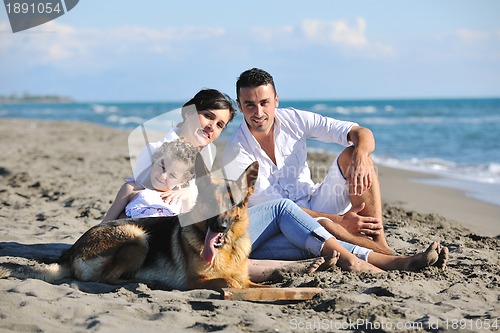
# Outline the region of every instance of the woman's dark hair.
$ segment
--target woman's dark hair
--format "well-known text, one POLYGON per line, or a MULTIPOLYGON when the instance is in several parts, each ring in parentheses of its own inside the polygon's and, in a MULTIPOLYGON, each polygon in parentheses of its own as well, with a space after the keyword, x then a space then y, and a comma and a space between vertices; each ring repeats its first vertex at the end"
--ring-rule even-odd
MULTIPOLYGON (((195 96, 183 105, 182 110, 182 114, 183 122, 186 118, 186 115, 194 111, 190 108, 186 107, 193 105, 198 113, 203 111, 210 110, 228 109, 230 112, 230 117, 228 123, 232 121, 236 114, 236 109, 234 101, 227 95, 215 89, 203 89, 198 92, 195 96)), ((178 127, 182 125, 181 122, 178 127)))
POLYGON ((253 88, 269 84, 273 87, 276 96, 276 89, 274 81, 272 76, 267 72, 261 69, 257 68, 252 68, 241 73, 236 83, 236 90, 237 100, 239 100, 240 92, 240 88, 253 88))

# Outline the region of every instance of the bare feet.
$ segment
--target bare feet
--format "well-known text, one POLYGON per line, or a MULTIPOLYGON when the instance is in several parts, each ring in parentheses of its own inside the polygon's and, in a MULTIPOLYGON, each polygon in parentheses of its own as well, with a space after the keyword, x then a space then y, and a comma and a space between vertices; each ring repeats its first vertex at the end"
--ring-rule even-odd
POLYGON ((438 243, 438 248, 437 250, 439 254, 438 259, 433 265, 434 266, 439 268, 445 270, 449 255, 449 251, 447 247, 442 247, 444 248, 440 249, 440 245, 438 243))
POLYGON ((322 257, 323 259, 324 257, 324 263, 319 266, 316 271, 323 271, 327 270, 332 267, 336 265, 340 257, 340 253, 334 250, 332 254, 328 256, 322 257))
POLYGON ((342 257, 341 257, 339 261, 339 267, 347 271, 367 272, 378 273, 384 272, 384 270, 370 263, 358 258, 354 255, 351 256, 353 257, 347 258, 346 260, 342 260, 346 258, 342 257))
POLYGON ((307 274, 312 273, 316 271, 326 263, 325 257, 317 257, 298 261, 290 261, 286 264, 276 269, 283 273, 288 273, 307 274))
POLYGON ((318 271, 324 271, 336 265, 340 255, 337 251, 334 251, 332 255, 327 256, 323 257, 318 257, 297 261, 290 261, 288 262, 277 270, 281 273, 309 274, 318 271))
POLYGON ((416 271, 429 266, 435 266, 439 268, 445 268, 448 258, 448 248, 444 247, 442 249, 438 242, 433 242, 425 251, 419 254, 409 257, 402 270, 416 271))
POLYGON ((269 260, 249 260, 249 272, 251 281, 255 282, 274 281, 282 279, 283 275, 288 273, 297 274, 308 274, 317 271, 323 271, 333 266, 337 263, 339 256, 339 252, 335 251, 331 256, 323 257, 318 257, 297 261, 269 260))

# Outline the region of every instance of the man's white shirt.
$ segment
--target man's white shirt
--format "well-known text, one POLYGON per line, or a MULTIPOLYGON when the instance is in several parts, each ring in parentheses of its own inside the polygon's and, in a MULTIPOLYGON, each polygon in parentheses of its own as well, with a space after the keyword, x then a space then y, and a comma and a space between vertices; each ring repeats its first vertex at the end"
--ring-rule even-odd
POLYGON ((352 127, 359 125, 352 122, 338 120, 320 115, 312 112, 297 110, 293 108, 277 108, 275 114, 274 133, 276 165, 274 164, 251 133, 245 121, 242 122, 227 144, 222 159, 225 174, 228 179, 237 179, 249 165, 255 161, 259 161, 259 175, 255 187, 254 193, 250 198, 249 205, 252 206, 275 199, 288 198, 302 206, 307 206, 306 203, 314 192, 317 186, 311 179, 311 173, 307 161, 307 139, 313 139, 328 143, 336 143, 345 147, 352 145, 347 136, 352 127))

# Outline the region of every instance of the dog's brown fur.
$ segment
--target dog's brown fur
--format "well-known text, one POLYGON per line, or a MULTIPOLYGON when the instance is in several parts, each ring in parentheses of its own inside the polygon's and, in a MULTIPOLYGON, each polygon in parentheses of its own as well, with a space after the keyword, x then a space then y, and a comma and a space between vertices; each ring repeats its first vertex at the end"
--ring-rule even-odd
POLYGON ((248 257, 252 246, 247 231, 249 220, 247 209, 248 198, 252 194, 258 171, 258 163, 251 164, 237 182, 211 177, 206 170, 201 158, 197 158, 196 165, 197 185, 199 192, 197 201, 191 212, 179 216, 116 220, 100 224, 90 229, 77 240, 74 245, 62 254, 58 263, 35 268, 24 266, 16 269, 0 268, 0 277, 36 278, 51 282, 55 282, 70 277, 78 280, 120 284, 131 280, 158 283, 164 288, 181 290, 201 288, 216 289, 227 287, 244 288, 258 285, 251 282, 248 275, 248 257), (223 232, 225 241, 215 252, 212 261, 208 262, 202 258, 205 240, 209 228, 215 232, 223 232))

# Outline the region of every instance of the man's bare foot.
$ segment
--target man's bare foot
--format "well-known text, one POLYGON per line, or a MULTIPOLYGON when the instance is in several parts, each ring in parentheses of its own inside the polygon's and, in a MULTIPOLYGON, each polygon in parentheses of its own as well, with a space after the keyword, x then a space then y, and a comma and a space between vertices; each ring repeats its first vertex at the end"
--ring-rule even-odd
POLYGON ((317 271, 323 271, 327 270, 332 267, 336 265, 339 259, 340 255, 340 253, 339 252, 334 250, 332 254, 328 256, 323 257, 325 261, 317 268, 317 271))
POLYGON ((434 265, 440 260, 440 256, 442 256, 443 265, 444 263, 445 265, 448 257, 448 249, 441 249, 439 242, 434 242, 423 252, 407 258, 408 259, 405 264, 402 270, 417 271, 423 268, 434 265))
POLYGON ((433 265, 434 266, 441 269, 445 270, 449 256, 449 251, 447 247, 442 247, 442 249, 441 249, 439 244, 438 243, 438 248, 437 250, 439 254, 438 259, 433 265))

